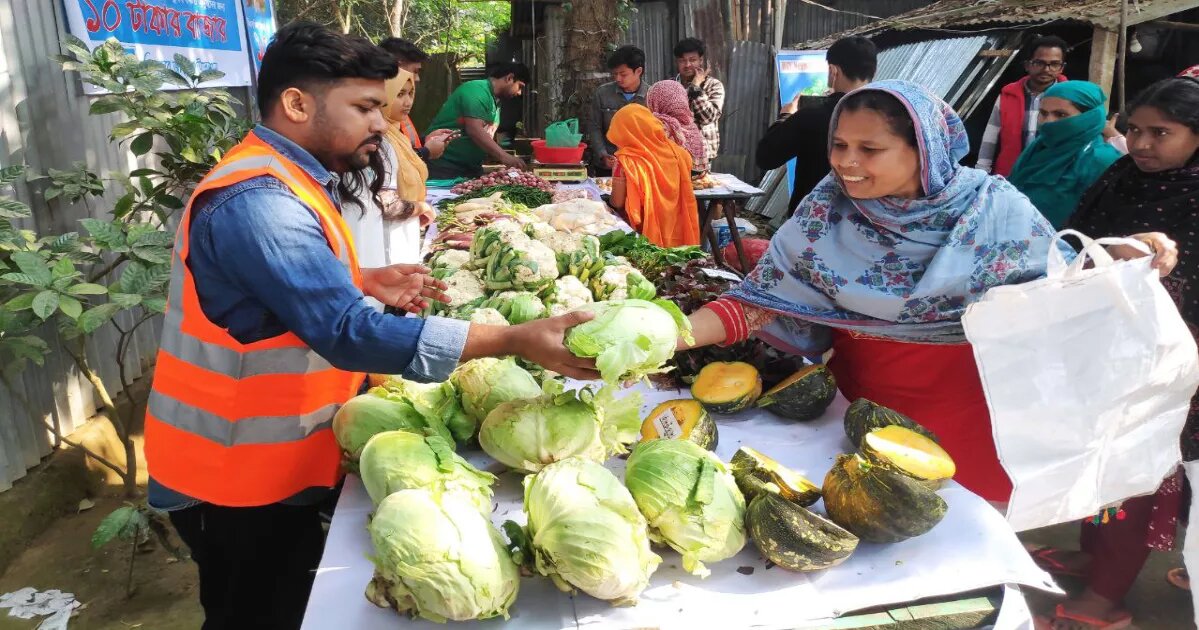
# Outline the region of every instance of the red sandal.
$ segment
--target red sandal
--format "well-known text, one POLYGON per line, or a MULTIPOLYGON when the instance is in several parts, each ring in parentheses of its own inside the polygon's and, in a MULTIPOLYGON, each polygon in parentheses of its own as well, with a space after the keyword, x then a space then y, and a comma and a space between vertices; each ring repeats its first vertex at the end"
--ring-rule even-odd
POLYGON ((1063 605, 1058 604, 1055 609, 1055 618, 1067 620, 1085 624, 1097 630, 1119 630, 1130 627, 1132 622, 1132 615, 1127 612, 1120 613, 1114 620, 1110 620, 1100 619, 1077 613, 1072 613, 1066 610, 1063 605))

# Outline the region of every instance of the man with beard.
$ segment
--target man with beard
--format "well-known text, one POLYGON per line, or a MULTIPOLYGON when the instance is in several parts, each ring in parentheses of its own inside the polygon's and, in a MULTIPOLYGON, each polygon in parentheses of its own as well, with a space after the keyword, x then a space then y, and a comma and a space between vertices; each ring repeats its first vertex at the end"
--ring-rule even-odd
POLYGON ((987 172, 1007 177, 1024 149, 1037 136, 1040 102, 1046 90, 1059 82, 1064 82, 1065 55, 1069 49, 1067 41, 1055 36, 1045 36, 1033 40, 1029 46, 1030 53, 1024 64, 1026 76, 1003 87, 994 105, 980 144, 976 167, 987 172))
POLYGON ((364 168, 379 151, 384 131, 385 80, 397 75, 396 59, 364 39, 342 35, 313 24, 292 24, 280 30, 265 53, 257 90, 262 122, 206 175, 194 192, 180 220, 171 270, 168 306, 146 417, 145 440, 150 505, 166 512, 198 566, 205 628, 299 628, 324 541, 318 509, 341 480, 341 455, 330 425, 338 408, 361 389, 366 373, 398 374, 422 382, 444 382, 459 361, 488 356, 516 355, 572 377, 597 378, 594 362, 576 358, 562 346, 566 329, 590 318, 576 313, 507 328, 434 317, 423 319, 385 315, 367 305, 365 295, 408 311, 418 311, 431 300, 444 300, 443 285, 417 264, 362 270, 340 210, 339 182, 364 168))

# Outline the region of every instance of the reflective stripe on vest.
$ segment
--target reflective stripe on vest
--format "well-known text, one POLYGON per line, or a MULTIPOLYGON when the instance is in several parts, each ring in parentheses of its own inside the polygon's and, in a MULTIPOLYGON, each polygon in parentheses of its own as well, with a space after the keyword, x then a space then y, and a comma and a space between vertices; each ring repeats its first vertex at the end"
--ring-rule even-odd
POLYGON ((165 486, 199 500, 227 506, 263 505, 279 501, 311 486, 334 486, 340 477, 340 454, 330 428, 336 410, 359 389, 365 376, 337 370, 291 332, 244 345, 204 316, 187 262, 192 203, 203 193, 264 175, 278 179, 316 214, 330 247, 360 289, 362 284, 352 237, 328 193, 304 171, 251 133, 208 173, 193 194, 176 235, 164 328, 146 419, 146 459, 150 474, 165 486))

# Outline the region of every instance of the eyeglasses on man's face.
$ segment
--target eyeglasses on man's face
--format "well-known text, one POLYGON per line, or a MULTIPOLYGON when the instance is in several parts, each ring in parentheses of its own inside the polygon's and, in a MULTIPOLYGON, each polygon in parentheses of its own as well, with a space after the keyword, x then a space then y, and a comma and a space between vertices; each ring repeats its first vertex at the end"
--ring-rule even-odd
POLYGON ((1027 62, 1029 67, 1036 70, 1042 70, 1047 69, 1055 71, 1059 71, 1063 69, 1066 63, 1062 61, 1051 61, 1047 62, 1039 59, 1034 59, 1027 62))

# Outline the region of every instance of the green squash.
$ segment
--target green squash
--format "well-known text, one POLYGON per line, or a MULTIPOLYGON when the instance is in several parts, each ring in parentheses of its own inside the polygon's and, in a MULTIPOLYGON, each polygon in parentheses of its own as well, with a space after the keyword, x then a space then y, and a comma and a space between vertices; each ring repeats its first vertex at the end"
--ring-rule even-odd
POLYGON ((946 503, 936 492, 908 476, 870 463, 857 455, 841 454, 824 479, 823 494, 825 508, 831 519, 863 540, 875 543, 895 543, 927 533, 942 520, 947 509, 946 503))
POLYGON ((936 442, 937 438, 933 433, 915 421, 903 414, 886 407, 877 404, 865 398, 859 398, 850 405, 844 416, 844 431, 854 448, 860 448, 863 440, 867 434, 877 429, 888 426, 897 425, 918 433, 936 442))
POLYGON ((776 461, 748 446, 741 446, 730 461, 729 466, 740 490, 748 500, 762 493, 771 493, 776 494, 789 501, 805 507, 811 505, 821 498, 820 488, 801 475, 783 466, 776 461))
POLYGON ((826 569, 844 562, 856 548, 859 542, 858 538, 838 525, 799 505, 772 493, 762 493, 751 500, 746 513, 747 528, 754 543, 765 558, 777 565, 789 570, 804 572, 826 569))
POLYGON ((682 439, 691 441, 711 452, 715 450, 719 439, 717 425, 702 404, 693 399, 676 399, 661 403, 652 410, 641 426, 641 442, 657 439, 682 439))
POLYGON ((691 389, 692 396, 711 412, 719 414, 731 414, 746 409, 754 403, 762 391, 762 381, 758 370, 752 365, 742 362, 715 362, 704 366, 696 377, 691 389))
POLYGON ((951 456, 934 441, 919 433, 898 425, 891 425, 869 432, 863 440, 859 452, 870 464, 903 474, 934 490, 939 489, 944 481, 953 478, 957 467, 951 456))
POLYGON ((755 406, 766 409, 782 418, 800 421, 812 420, 821 416, 836 397, 837 393, 836 382, 831 372, 823 365, 810 365, 788 377, 765 393, 757 401, 755 406))

